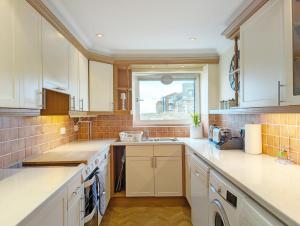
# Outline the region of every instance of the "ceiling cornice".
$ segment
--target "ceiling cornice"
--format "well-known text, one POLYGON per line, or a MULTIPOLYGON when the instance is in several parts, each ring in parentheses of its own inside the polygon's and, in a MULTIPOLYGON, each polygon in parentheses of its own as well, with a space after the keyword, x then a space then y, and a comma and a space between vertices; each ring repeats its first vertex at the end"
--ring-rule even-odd
POLYGON ((42 17, 43 17, 51 24, 71 43, 84 55, 90 60, 95 61, 112 64, 129 64, 127 65, 134 64, 219 64, 219 56, 207 56, 206 57, 204 53, 203 56, 191 57, 186 56, 182 57, 169 56, 165 57, 153 57, 155 56, 148 57, 142 56, 144 57, 127 57, 125 56, 121 58, 108 56, 106 55, 96 53, 92 51, 86 49, 78 40, 67 28, 51 11, 41 0, 26 0, 32 7, 40 13, 42 17))
POLYGON ((239 30, 241 25, 245 22, 256 12, 267 2, 270 0, 253 0, 246 8, 239 13, 231 23, 222 33, 226 38, 230 39, 234 39, 235 37, 239 35, 239 30))

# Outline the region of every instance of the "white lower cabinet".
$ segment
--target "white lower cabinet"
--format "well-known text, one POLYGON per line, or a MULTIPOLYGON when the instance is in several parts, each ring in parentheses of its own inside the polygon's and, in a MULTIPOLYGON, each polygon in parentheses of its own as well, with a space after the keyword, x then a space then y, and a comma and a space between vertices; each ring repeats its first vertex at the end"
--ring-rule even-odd
POLYGON ((59 192, 55 195, 48 201, 47 201, 27 218, 18 225, 22 226, 84 226, 84 191, 82 182, 81 177, 81 173, 79 173, 67 184, 62 187, 59 192))
POLYGON ((180 157, 155 157, 155 166, 154 170, 155 186, 155 196, 164 196, 162 197, 171 196, 182 196, 182 158, 180 157))
POLYGON ((143 196, 154 196, 154 180, 153 161, 153 157, 127 157, 126 160, 126 196, 130 197, 143 196))
POLYGON ((126 196, 130 197, 157 196, 182 196, 182 168, 181 145, 148 145, 144 146, 126 146, 126 196))
POLYGON ((49 201, 40 209, 29 218, 31 219, 26 220, 19 225, 23 226, 42 226, 40 225, 47 226, 67 226, 67 201, 68 203, 67 189, 65 188, 56 195, 49 201))

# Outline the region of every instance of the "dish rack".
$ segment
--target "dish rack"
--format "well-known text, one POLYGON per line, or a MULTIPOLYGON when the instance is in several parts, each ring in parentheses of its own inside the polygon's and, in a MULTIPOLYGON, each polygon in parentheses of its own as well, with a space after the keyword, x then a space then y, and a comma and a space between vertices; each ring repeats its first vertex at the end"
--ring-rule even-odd
POLYGON ((142 140, 143 132, 144 131, 124 131, 119 133, 121 143, 122 142, 140 142, 142 140))

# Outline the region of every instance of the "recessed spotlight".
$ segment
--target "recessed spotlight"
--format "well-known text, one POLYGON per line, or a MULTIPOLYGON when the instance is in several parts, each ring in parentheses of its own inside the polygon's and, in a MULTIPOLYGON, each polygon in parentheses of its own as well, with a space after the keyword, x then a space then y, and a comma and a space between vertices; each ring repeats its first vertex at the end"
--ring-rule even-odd
POLYGON ((195 37, 190 37, 191 42, 192 41, 196 41, 198 39, 195 37))
POLYGON ((183 68, 186 66, 182 65, 179 67, 183 68))
POLYGON ((103 37, 103 34, 99 33, 95 35, 99 38, 103 37))

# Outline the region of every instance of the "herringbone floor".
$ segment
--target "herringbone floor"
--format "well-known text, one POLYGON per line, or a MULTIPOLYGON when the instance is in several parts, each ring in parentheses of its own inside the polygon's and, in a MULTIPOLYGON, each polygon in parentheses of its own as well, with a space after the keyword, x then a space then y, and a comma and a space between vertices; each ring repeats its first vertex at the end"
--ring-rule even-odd
POLYGON ((181 198, 115 198, 112 199, 104 217, 102 220, 101 226, 192 226, 190 216, 190 208, 185 199, 181 198))

